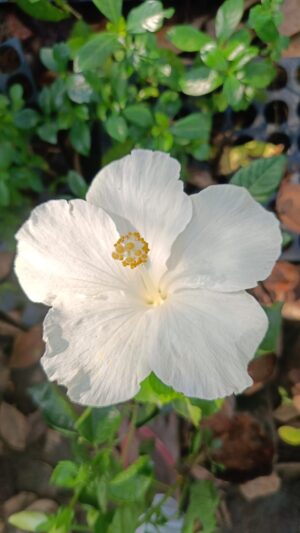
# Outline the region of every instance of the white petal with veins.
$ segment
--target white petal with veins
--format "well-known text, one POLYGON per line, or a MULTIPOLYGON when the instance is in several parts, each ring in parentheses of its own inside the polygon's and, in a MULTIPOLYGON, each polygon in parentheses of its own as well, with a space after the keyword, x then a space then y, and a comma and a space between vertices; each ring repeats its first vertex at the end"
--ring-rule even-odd
POLYGON ((266 315, 255 299, 246 292, 222 293, 198 289, 199 290, 183 290, 170 296, 163 305, 152 311, 151 338, 152 345, 151 350, 150 367, 163 382, 188 396, 213 399, 241 392, 253 382, 247 372, 247 366, 266 332, 268 323, 266 315))
POLYGON ((266 279, 270 273, 280 253, 282 239, 278 222, 274 215, 268 212, 252 198, 246 189, 232 185, 218 185, 209 187, 198 194, 192 196, 193 208, 193 215, 190 223, 178 238, 174 244, 168 264, 168 271, 165 277, 163 285, 167 285, 171 290, 187 287, 199 287, 208 288, 219 291, 237 291, 254 287, 258 281, 266 279))
POLYGON ((128 279, 128 272, 112 258, 113 243, 117 240, 119 236, 114 223, 108 214, 101 209, 82 200, 76 200, 69 202, 62 200, 46 202, 33 210, 29 219, 18 232, 16 236, 18 243, 18 253, 15 265, 16 272, 24 290, 32 300, 52 305, 57 301, 67 300, 72 307, 72 295, 86 295, 95 296, 111 290, 130 290, 135 283, 135 273, 128 279))
POLYGON ((192 207, 190 198, 183 191, 183 183, 179 180, 180 166, 178 162, 165 153, 146 150, 134 150, 131 154, 108 165, 97 174, 87 194, 88 202, 95 204, 107 211, 114 219, 120 234, 126 234, 130 231, 137 230, 149 245, 152 276, 157 283, 161 275, 166 269, 166 262, 170 254, 172 245, 178 235, 186 226, 192 215, 192 207))
POLYGON ((148 352, 148 317, 143 308, 130 298, 116 294, 105 300, 93 300, 77 301, 75 297, 70 306, 60 306, 49 311, 44 322, 44 337, 47 347, 46 352, 41 361, 44 368, 49 378, 57 381, 68 388, 68 395, 74 402, 86 405, 109 405, 130 399, 138 392, 140 382, 149 374, 150 370, 146 356, 148 352))

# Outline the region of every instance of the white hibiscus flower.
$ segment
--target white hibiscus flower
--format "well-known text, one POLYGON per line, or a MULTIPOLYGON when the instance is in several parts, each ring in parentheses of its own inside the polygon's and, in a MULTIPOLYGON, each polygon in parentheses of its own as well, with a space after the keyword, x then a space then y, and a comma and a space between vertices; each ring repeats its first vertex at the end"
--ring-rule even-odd
POLYGON ((66 386, 71 399, 82 404, 102 406, 128 400, 138 392, 141 383, 152 371, 165 383, 189 396, 211 399, 242 391, 253 382, 247 372, 247 365, 264 336, 267 328, 267 318, 256 300, 245 291, 268 276, 280 252, 281 237, 278 223, 274 216, 254 201, 245 189, 231 185, 211 186, 190 198, 185 194, 179 177, 180 165, 165 153, 136 149, 130 155, 110 164, 97 174, 87 194, 87 201, 50 201, 37 207, 17 234, 18 244, 16 272, 24 290, 32 300, 51 306, 44 323, 46 351, 42 359, 43 367, 50 378, 66 386))

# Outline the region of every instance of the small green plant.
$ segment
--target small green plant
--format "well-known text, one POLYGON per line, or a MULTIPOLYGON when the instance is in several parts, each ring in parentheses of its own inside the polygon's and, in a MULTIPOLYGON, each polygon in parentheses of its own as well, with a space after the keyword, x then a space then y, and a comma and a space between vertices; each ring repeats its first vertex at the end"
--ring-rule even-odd
MULTIPOLYGON (((91 123, 99 121, 110 139, 108 152, 102 158, 102 164, 125 154, 137 146, 170 152, 181 161, 186 176, 186 164, 189 158, 206 161, 210 156, 210 139, 213 113, 231 107, 236 110, 246 109, 249 105, 272 80, 275 73, 273 60, 278 59, 282 48, 286 43, 279 33, 277 28, 281 20, 278 8, 280 2, 272 3, 273 34, 264 33, 264 43, 260 48, 252 42, 264 31, 260 26, 256 34, 257 25, 251 9, 248 22, 240 27, 240 22, 244 12, 244 0, 226 0, 217 12, 215 25, 216 39, 188 25, 175 26, 167 32, 168 39, 181 51, 195 53, 191 63, 187 67, 181 56, 170 50, 159 46, 155 32, 161 28, 164 20, 171 17, 175 10, 164 8, 160 1, 147 1, 131 10, 126 21, 122 16, 122 2, 117 2, 112 10, 110 2, 96 0, 95 5, 109 20, 105 31, 94 33, 89 26, 82 21, 76 23, 67 44, 63 43, 41 51, 41 59, 45 66, 56 73, 58 77, 52 87, 43 90, 40 97, 41 107, 46 110, 45 123, 38 132, 49 142, 56 143, 56 132, 62 129, 68 130, 71 143, 74 149, 85 156, 89 153, 91 123), (73 60, 73 70, 68 70, 69 60, 73 60), (78 109, 73 104, 82 105, 78 109)), ((257 7, 267 11, 268 7, 265 2, 257 7)))
MULTIPOLYGON (((48 169, 46 161, 34 152, 31 144, 38 118, 38 113, 31 109, 25 109, 21 85, 13 85, 10 90, 8 96, 0 95, 0 205, 1 209, 0 222, 2 228, 10 229, 12 234, 19 221, 18 215, 30 206, 30 197, 43 191, 42 173, 48 169)), ((3 237, 11 237, 7 232, 3 237)))
POLYGON ((164 385, 152 375, 145 383, 136 402, 127 403, 120 407, 88 408, 78 414, 72 405, 56 386, 47 383, 31 388, 32 398, 42 411, 48 424, 69 438, 72 444, 73 456, 70 460, 60 461, 54 469, 51 479, 52 484, 69 494, 69 502, 60 507, 54 515, 29 510, 11 515, 8 522, 25 531, 57 533, 67 533, 78 531, 85 531, 97 533, 134 533, 139 526, 162 526, 172 519, 164 514, 164 504, 179 491, 182 495, 182 500, 174 511, 174 517, 179 518, 185 509, 186 531, 192 531, 194 523, 200 522, 206 527, 205 531, 213 533, 216 529, 216 511, 219 501, 219 495, 212 481, 191 481, 190 470, 197 461, 202 440, 199 425, 200 417, 217 412, 222 402, 218 401, 211 402, 188 399, 164 385), (154 445, 155 434, 141 441, 138 458, 133 462, 128 463, 128 456, 131 445, 136 433, 152 418, 159 415, 162 405, 169 411, 174 409, 189 421, 197 438, 192 439, 193 445, 183 460, 186 465, 184 474, 178 471, 176 482, 167 488, 156 479, 150 454, 154 445), (126 419, 129 423, 127 432, 119 429, 126 419), (161 491, 165 493, 158 501, 154 495, 161 491))

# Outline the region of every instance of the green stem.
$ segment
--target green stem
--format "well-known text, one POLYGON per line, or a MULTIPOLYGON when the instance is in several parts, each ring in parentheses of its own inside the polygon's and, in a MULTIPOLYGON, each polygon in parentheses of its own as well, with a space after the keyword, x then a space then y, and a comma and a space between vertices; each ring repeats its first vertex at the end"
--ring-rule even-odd
POLYGON ((175 484, 170 487, 169 488, 166 492, 162 498, 159 503, 153 506, 143 515, 142 519, 138 522, 137 527, 141 526, 143 524, 148 522, 152 515, 158 512, 166 501, 171 497, 180 486, 182 482, 182 478, 179 478, 175 483, 175 484))
POLYGON ((138 411, 138 405, 135 403, 133 406, 132 413, 129 430, 128 429, 127 437, 127 441, 124 447, 121 458, 124 465, 126 465, 127 461, 128 452, 130 448, 136 429, 136 423, 138 411))

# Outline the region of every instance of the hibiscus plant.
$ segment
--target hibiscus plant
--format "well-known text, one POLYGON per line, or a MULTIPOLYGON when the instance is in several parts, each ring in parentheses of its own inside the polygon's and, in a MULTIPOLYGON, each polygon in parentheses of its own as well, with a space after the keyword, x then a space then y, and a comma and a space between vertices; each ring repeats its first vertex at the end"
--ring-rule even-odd
MULTIPOLYGON (((285 160, 283 156, 253 163, 251 169, 239 171, 231 184, 211 186, 190 198, 184 191, 178 162, 166 153, 135 149, 131 154, 106 166, 98 173, 88 190, 85 200, 52 200, 36 207, 16 236, 18 243, 15 270, 23 289, 31 299, 51 307, 44 321, 44 335, 46 350, 41 362, 48 377, 67 387, 67 397, 77 404, 88 406, 84 411, 76 411, 54 386, 46 384, 32 388, 32 397, 41 407, 51 425, 71 438, 74 448, 74 460, 61 461, 53 471, 52 482, 57 486, 74 491, 67 505, 51 516, 35 511, 25 511, 11 516, 10 522, 29 531, 45 531, 67 533, 71 531, 152 531, 151 524, 168 531, 168 523, 175 519, 177 531, 193 531, 195 521, 207 522, 207 531, 216 531, 215 512, 218 501, 216 490, 211 481, 192 482, 191 470, 205 449, 214 444, 199 428, 201 417, 218 411, 224 397, 244 391, 253 382, 246 368, 258 349, 264 350, 263 338, 270 342, 267 316, 255 298, 246 291, 269 275, 280 253, 282 237, 277 219, 253 198, 258 194, 262 203, 271 192, 270 184, 259 180, 271 166, 278 184, 284 170, 285 160), (157 415, 170 412, 170 407, 190 422, 190 449, 176 469, 175 459, 165 450, 168 465, 176 472, 174 481, 157 502, 160 482, 156 479, 147 447, 156 435, 146 424, 157 415), (169 498, 180 496, 172 516, 164 514, 164 504, 171 505, 169 498), (139 452, 132 455, 131 447, 138 442, 139 452)), ((278 335, 278 329, 270 335, 272 344, 278 335)))
POLYGON ((287 167, 284 155, 257 160, 236 172, 228 184, 212 185, 189 197, 183 186, 190 161, 207 161, 211 156, 213 114, 228 109, 243 110, 269 85, 275 74, 274 64, 287 41, 278 33, 280 0, 265 0, 250 9, 243 23, 244 0, 225 0, 215 15, 214 37, 187 24, 172 25, 166 32, 168 47, 159 46, 156 34, 175 13, 157 0, 148 0, 130 10, 126 18, 122 13, 122 0, 92 0, 108 22, 100 32, 80 18, 75 8, 63 0, 17 0, 16 4, 30 16, 53 22, 78 17, 67 40, 41 49, 39 57, 54 81, 40 89, 35 106, 25 106, 18 85, 0 101, 0 112, 9 126, 4 150, 0 153, 7 210, 18 205, 24 188, 44 193, 43 202, 30 194, 28 204, 37 204, 16 234, 17 244, 15 271, 22 288, 29 299, 49 307, 43 326, 46 350, 40 362, 49 380, 30 389, 31 400, 39 407, 49 425, 70 441, 71 457, 56 464, 50 481, 63 492, 63 503, 54 514, 31 509, 10 515, 9 522, 23 531, 117 533, 217 531, 217 510, 221 497, 210 471, 222 471, 222 465, 214 462, 213 451, 220 443, 202 421, 223 409, 224 398, 244 392, 253 382, 247 369, 251 359, 275 351, 281 324, 277 305, 263 309, 251 291, 269 275, 281 252, 282 236, 279 222, 270 207, 287 167), (173 420, 178 434, 183 425, 186 444, 172 453, 156 431, 155 422, 173 420), (58 173, 38 152, 39 141, 48 147, 59 144, 66 161, 64 172, 58 173), (157 471, 156 454, 168 470, 169 484, 157 471), (208 467, 203 478, 194 472, 203 462, 208 467), (24 181, 11 179, 19 172, 24 181))

